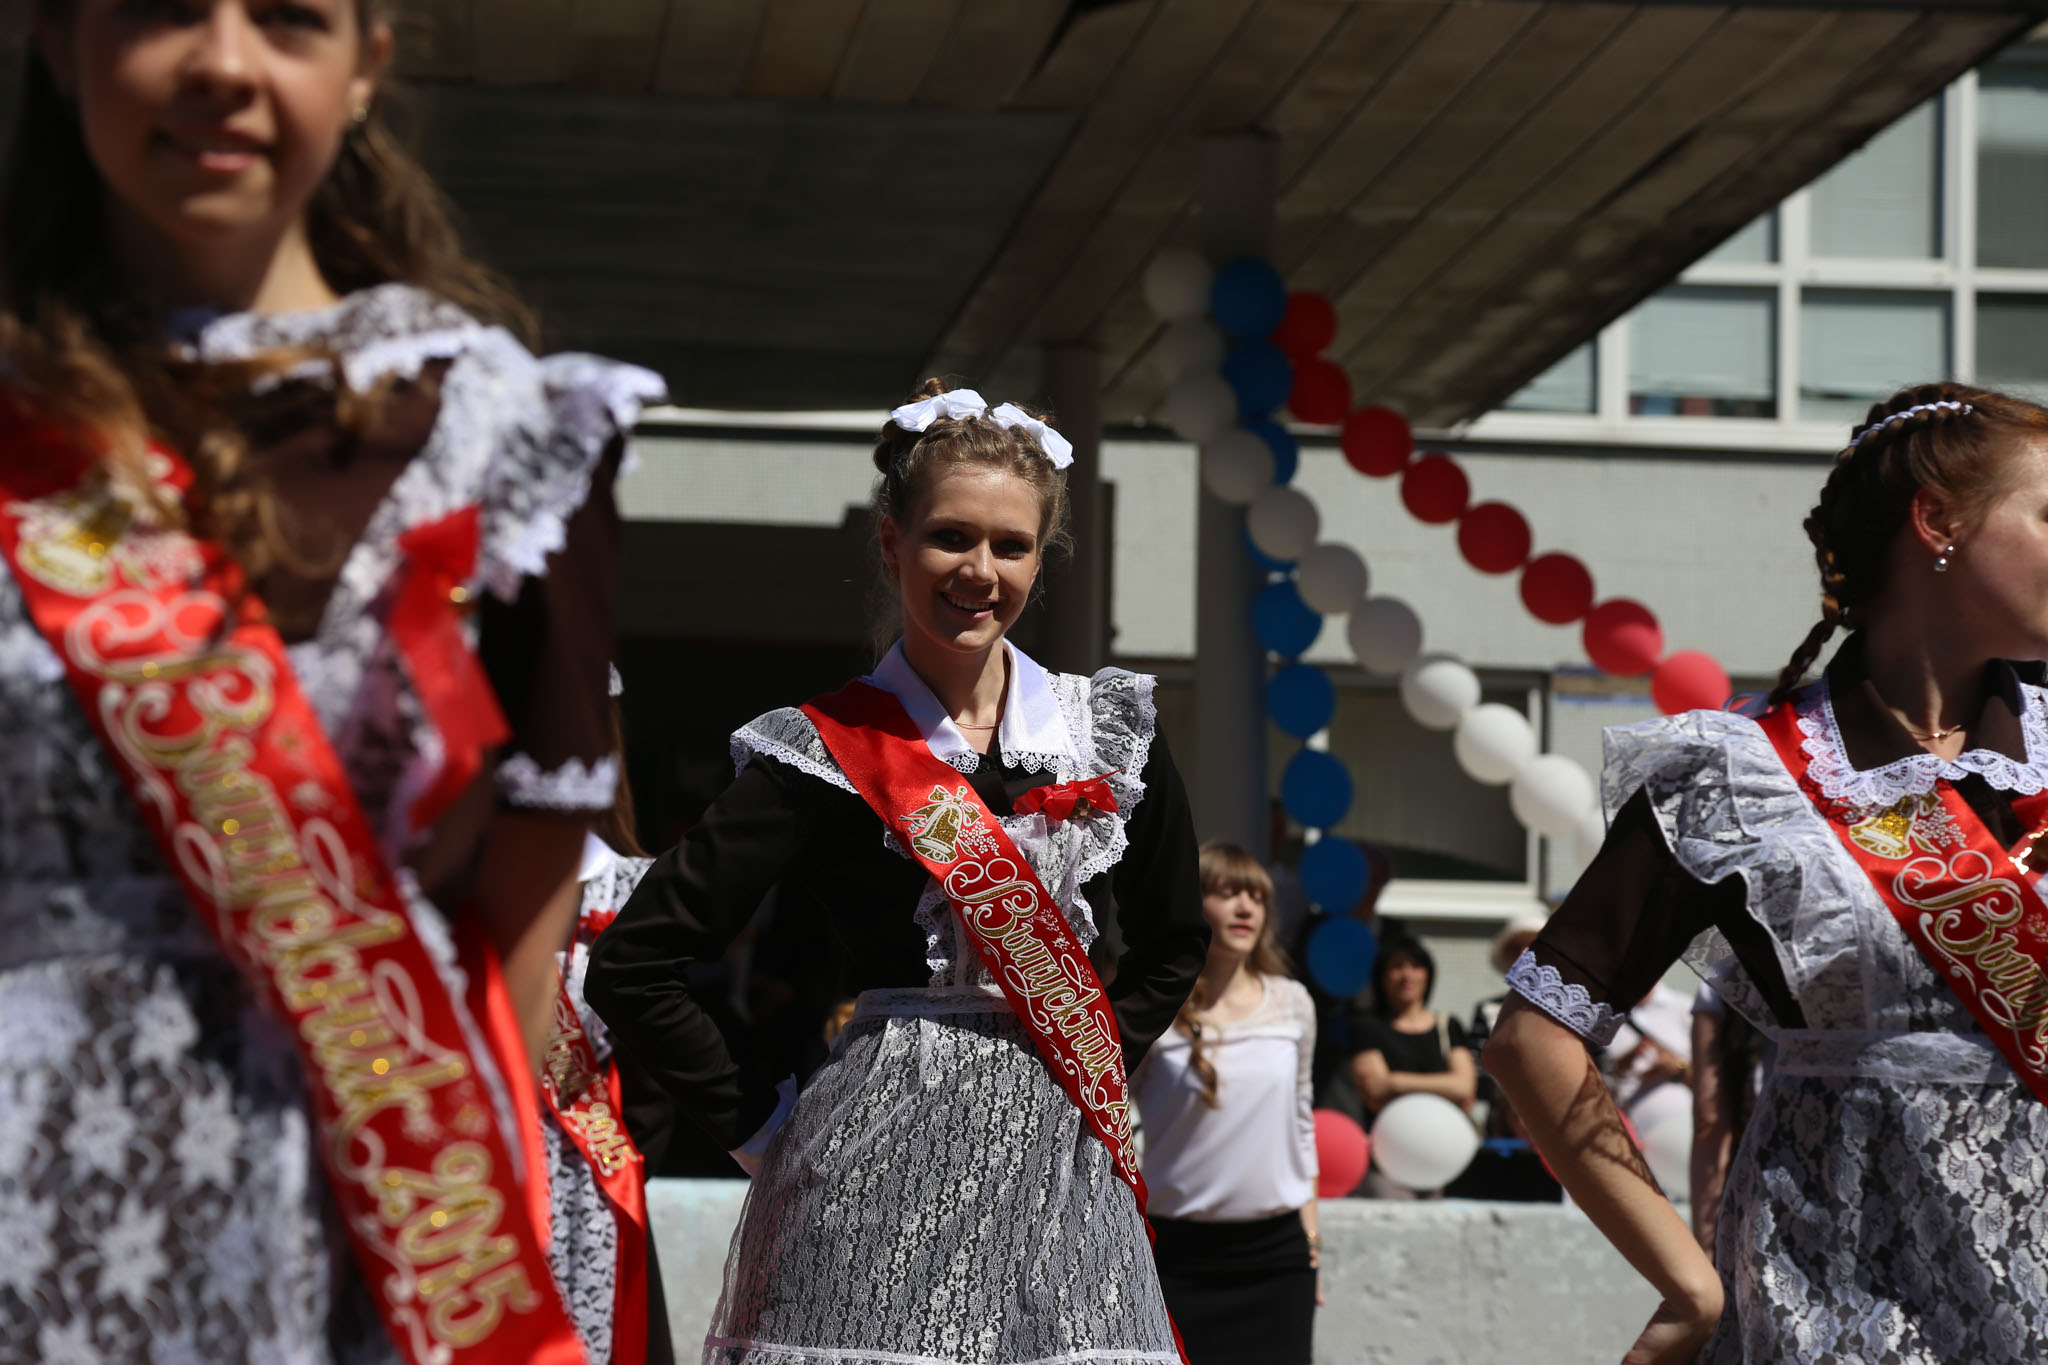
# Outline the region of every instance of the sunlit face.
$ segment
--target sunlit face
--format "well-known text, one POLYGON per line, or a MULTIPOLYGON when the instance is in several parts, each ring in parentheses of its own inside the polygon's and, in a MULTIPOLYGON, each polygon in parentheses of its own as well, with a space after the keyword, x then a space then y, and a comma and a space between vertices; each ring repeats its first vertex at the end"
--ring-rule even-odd
POLYGON ((1043 510, 1038 493, 1024 480, 1004 470, 967 465, 942 473, 934 480, 904 526, 885 517, 880 534, 884 562, 894 573, 900 595, 906 640, 915 637, 951 652, 983 652, 998 643, 1024 609, 1040 566, 1043 510))
POLYGON ((109 188, 109 212, 126 216, 172 250, 261 242, 300 222, 307 204, 333 164, 357 109, 368 106, 390 42, 381 25, 365 41, 357 6, 368 0, 76 0, 72 19, 40 26, 38 43, 53 77, 74 97, 89 155, 109 188))
POLYGON ((1959 539, 1946 576, 1957 621, 1979 638, 1979 646, 1988 656, 2024 660, 2048 659, 2048 444, 2030 443, 2012 457, 2007 491, 1994 503, 1981 524, 1959 539))
POLYGON ((1422 964, 1403 954, 1397 954, 1389 960, 1384 972, 1383 982, 1388 1004, 1395 1013, 1410 1008, 1424 1001, 1429 982, 1429 972, 1422 964))
POLYGON ((1267 908, 1263 899, 1252 888, 1219 885, 1206 886, 1203 897, 1203 912, 1211 932, 1211 953, 1226 953, 1241 957, 1250 953, 1257 942, 1266 920, 1267 908))

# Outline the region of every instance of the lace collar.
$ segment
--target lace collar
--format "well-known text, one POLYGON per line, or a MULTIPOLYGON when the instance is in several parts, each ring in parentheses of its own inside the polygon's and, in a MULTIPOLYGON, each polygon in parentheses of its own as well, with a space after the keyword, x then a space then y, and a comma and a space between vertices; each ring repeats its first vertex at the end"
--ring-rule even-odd
MULTIPOLYGON (((168 325, 177 345, 189 358, 208 363, 238 361, 281 350, 311 348, 333 355, 349 388, 365 391, 387 376, 414 379, 427 362, 459 356, 486 328, 459 307, 410 284, 390 283, 358 290, 328 308, 277 314, 183 310, 172 314, 168 325)), ((315 361, 290 372, 292 378, 324 378, 327 363, 315 361)))
MULTIPOLYGON (((1050 673, 1005 639, 1004 646, 1009 662, 1006 702, 998 736, 1004 757, 1061 758, 1078 768, 1079 754, 1066 724, 1050 673)), ((920 730, 934 756, 963 771, 972 771, 981 757, 906 660, 900 640, 866 680, 896 696, 920 730)))
POLYGON ((1810 775, 1828 798, 1867 808, 1889 807, 1906 797, 1931 791, 1938 779, 1956 781, 1974 772, 1997 790, 2028 796, 2048 789, 2048 694, 2037 688, 2015 684, 2022 754, 2009 754, 1979 745, 1973 732, 1972 745, 1952 760, 1921 750, 1861 770, 1851 763, 1832 694, 1836 679, 1831 672, 1796 693, 1792 700, 1810 775))
POLYGON ((604 840, 594 833, 587 832, 581 854, 578 876, 579 883, 587 883, 606 873, 620 861, 620 857, 604 840))

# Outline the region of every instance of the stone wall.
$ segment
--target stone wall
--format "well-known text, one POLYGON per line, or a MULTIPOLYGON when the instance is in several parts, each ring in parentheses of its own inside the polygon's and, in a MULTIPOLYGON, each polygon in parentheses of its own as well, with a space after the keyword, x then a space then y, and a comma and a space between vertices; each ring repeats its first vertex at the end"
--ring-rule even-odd
MULTIPOLYGON (((1619 1359, 1656 1305, 1656 1297, 1575 1208, 1448 1201, 1408 1203, 1343 1200, 1322 1204, 1326 1302, 1315 1331, 1317 1365, 1579 1365, 1619 1359)), ((728 1243, 746 1188, 740 1181, 653 1181, 649 1195, 678 1360, 693 1361, 715 1304, 728 1243)))

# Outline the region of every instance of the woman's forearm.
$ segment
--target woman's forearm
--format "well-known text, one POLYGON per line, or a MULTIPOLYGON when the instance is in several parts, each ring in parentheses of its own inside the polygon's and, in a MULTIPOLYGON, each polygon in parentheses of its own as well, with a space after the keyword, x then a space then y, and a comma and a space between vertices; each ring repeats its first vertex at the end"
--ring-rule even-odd
POLYGON ((1719 1316, 1722 1289, 1715 1269, 1663 1193, 1627 1134, 1610 1096, 1582 1042, 1562 1026, 1513 997, 1486 1046, 1484 1063, 1567 1191, 1614 1246, 1667 1300, 1704 1319, 1719 1316))
POLYGON ((1472 1078, 1459 1076, 1453 1072, 1431 1073, 1390 1072, 1388 1076, 1388 1089, 1391 1097, 1416 1093, 1434 1094, 1450 1100, 1462 1107, 1470 1105, 1474 1099, 1475 1085, 1472 1078))

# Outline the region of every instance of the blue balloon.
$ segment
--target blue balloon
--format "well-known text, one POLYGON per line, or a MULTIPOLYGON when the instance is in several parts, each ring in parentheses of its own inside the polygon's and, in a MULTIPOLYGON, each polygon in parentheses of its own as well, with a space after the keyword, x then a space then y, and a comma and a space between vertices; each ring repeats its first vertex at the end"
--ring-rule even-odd
POLYGON ((1314 980, 1328 995, 1342 999, 1355 995, 1369 982, 1377 952, 1377 939, 1368 927, 1347 915, 1330 915, 1311 932, 1306 948, 1307 965, 1314 980))
POLYGON ((1370 871, 1364 852, 1351 840, 1327 834, 1316 843, 1305 849, 1298 868, 1298 875, 1303 889, 1313 903, 1332 913, 1347 913, 1363 899, 1370 882, 1370 871))
POLYGON ((1266 705, 1269 716, 1281 730, 1304 740, 1326 727, 1335 712, 1336 694, 1333 684, 1322 668, 1294 662, 1282 668, 1269 680, 1266 690, 1266 705))
POLYGON ((1265 553, 1251 538, 1247 529, 1244 536, 1244 542, 1251 557, 1258 566, 1269 573, 1289 573, 1294 566, 1295 561, 1278 559, 1265 553))
POLYGON ((1269 417, 1258 417, 1244 422, 1243 426, 1265 442, 1273 454, 1275 467, 1273 479, 1274 484, 1288 484, 1297 472, 1300 457, 1298 441, 1283 425, 1269 417))
POLYGON ((1243 341, 1230 350, 1222 363, 1221 374, 1236 395, 1240 414, 1244 418, 1256 418, 1275 411, 1287 402, 1292 389, 1293 367, 1287 355, 1269 341, 1243 341))
POLYGON ((1253 621, 1256 634, 1268 650, 1286 659, 1296 658, 1312 645, 1322 629, 1324 617, 1303 602, 1291 577, 1271 583, 1261 590, 1254 602, 1253 621))
POLYGON ((1270 263, 1247 256, 1227 264, 1215 273, 1211 290, 1211 311, 1218 324, 1228 333, 1239 338, 1262 339, 1269 337, 1284 318, 1287 305, 1287 292, 1284 279, 1270 263))
POLYGON ((1339 824, 1352 805, 1354 792, 1352 780, 1341 761, 1325 751, 1305 748, 1296 753, 1284 769, 1281 784, 1281 797, 1286 812, 1296 823, 1306 828, 1329 829, 1339 824))

